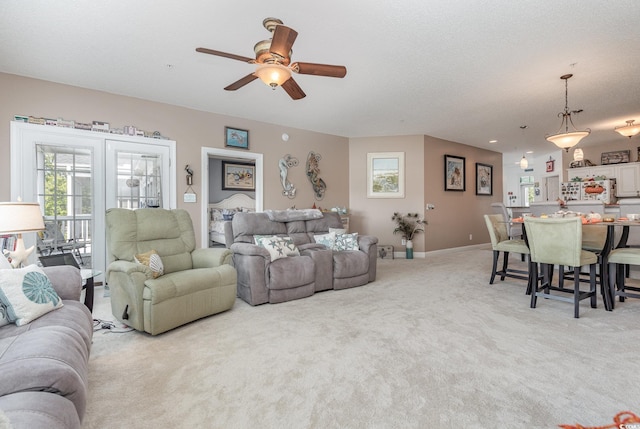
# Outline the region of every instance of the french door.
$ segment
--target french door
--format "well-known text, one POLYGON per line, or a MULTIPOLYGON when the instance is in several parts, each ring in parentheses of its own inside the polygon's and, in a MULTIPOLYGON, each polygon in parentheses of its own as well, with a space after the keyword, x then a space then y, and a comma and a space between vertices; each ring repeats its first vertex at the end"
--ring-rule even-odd
MULTIPOLYGON (((24 201, 40 203, 48 233, 55 234, 56 238, 43 239, 44 234, 24 234, 25 246, 37 245, 39 252, 72 251, 82 266, 105 272, 106 266, 105 210, 114 207, 136 208, 149 207, 176 208, 175 171, 171 169, 171 159, 175 159, 175 142, 137 137, 102 135, 96 132, 11 122, 11 194, 14 201, 20 196, 24 201), (54 240, 64 241, 64 248, 54 240)), ((35 255, 31 255, 30 262, 35 262, 35 255)))

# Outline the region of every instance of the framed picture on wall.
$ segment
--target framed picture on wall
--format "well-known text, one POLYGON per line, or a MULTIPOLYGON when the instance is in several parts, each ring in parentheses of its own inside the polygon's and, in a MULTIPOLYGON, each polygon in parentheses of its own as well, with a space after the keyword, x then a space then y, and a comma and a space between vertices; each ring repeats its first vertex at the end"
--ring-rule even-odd
POLYGON ((492 195, 493 181, 493 166, 488 164, 476 163, 476 195, 492 195))
POLYGON ((222 161, 222 190, 238 190, 255 191, 255 164, 248 164, 222 161))
POLYGON ((249 149, 249 140, 248 131, 229 127, 225 127, 225 146, 245 149, 249 149))
POLYGON ((445 182, 444 191, 465 191, 465 182, 466 178, 465 163, 465 158, 451 155, 444 155, 444 178, 445 182))
POLYGON ((367 198, 405 198, 405 181, 404 168, 405 156, 404 152, 386 152, 382 153, 367 153, 367 198))

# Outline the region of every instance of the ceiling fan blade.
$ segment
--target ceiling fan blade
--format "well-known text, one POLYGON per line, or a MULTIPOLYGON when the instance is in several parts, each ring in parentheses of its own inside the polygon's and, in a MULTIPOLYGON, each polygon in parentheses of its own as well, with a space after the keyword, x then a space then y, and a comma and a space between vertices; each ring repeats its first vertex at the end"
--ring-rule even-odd
POLYGON ((305 74, 330 77, 342 78, 346 75, 347 71, 346 67, 342 66, 312 63, 298 62, 291 65, 291 68, 301 74, 305 74))
POLYGON ((252 58, 246 57, 238 55, 227 53, 206 48, 196 48, 196 52, 203 53, 218 56, 228 58, 245 62, 251 62, 256 61, 252 58))
POLYGON ((274 30, 270 48, 269 51, 283 58, 288 58, 293 44, 298 34, 296 31, 290 28, 283 25, 277 25, 274 30))
POLYGON ((248 75, 231 84, 224 88, 224 90, 231 91, 237 90, 238 89, 246 85, 259 77, 252 73, 248 75))
POLYGON ((282 88, 287 92, 292 99, 296 100, 304 98, 306 95, 300 87, 295 81, 292 77, 286 81, 282 84, 282 88))

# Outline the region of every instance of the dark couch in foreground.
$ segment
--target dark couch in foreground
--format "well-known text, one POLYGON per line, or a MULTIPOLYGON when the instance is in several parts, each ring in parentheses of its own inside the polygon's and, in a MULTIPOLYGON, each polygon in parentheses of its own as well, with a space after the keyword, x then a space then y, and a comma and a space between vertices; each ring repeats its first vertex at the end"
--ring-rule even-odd
POLYGON ((11 324, 0 327, 0 407, 14 429, 60 429, 80 428, 85 413, 88 389, 87 381, 89 356, 93 331, 92 315, 83 303, 79 302, 82 286, 82 280, 78 269, 69 265, 43 268, 64 305, 22 326, 11 324))
POLYGON ((233 259, 238 275, 238 297, 252 305, 282 302, 311 296, 316 292, 331 289, 343 289, 367 284, 376 279, 377 247, 378 238, 371 236, 357 235, 358 250, 333 250, 322 244, 316 243, 316 237, 328 234, 331 228, 339 229, 343 227, 339 214, 331 212, 324 213, 318 218, 307 211, 281 211, 275 214, 271 213, 235 213, 232 223, 234 241, 230 248, 234 252, 233 259), (256 236, 273 237, 291 237, 300 254, 274 260, 266 249, 255 244, 256 236))

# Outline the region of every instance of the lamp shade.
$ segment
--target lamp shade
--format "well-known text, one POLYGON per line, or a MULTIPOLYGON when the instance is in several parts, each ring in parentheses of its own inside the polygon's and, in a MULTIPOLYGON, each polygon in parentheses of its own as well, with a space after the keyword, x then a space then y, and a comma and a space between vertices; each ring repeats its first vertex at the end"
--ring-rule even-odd
POLYGON ((616 129, 614 130, 623 136, 631 138, 639 133, 640 133, 640 124, 634 124, 635 120, 628 120, 626 121, 627 125, 614 128, 616 129))
POLYGON ((39 203, 13 202, 2 202, 0 205, 0 233, 7 234, 16 234, 30 232, 40 231, 45 229, 43 218, 39 203))
POLYGON ((288 80, 291 76, 291 71, 286 67, 282 66, 278 64, 260 64, 254 73, 257 76, 266 84, 270 86, 275 89, 276 87, 281 85, 288 80))
POLYGON ((523 153, 523 156, 520 161, 519 166, 520 164, 520 168, 524 170, 528 168, 528 161, 524 155, 523 153))
POLYGON ((557 134, 546 137, 546 141, 547 140, 553 143, 560 148, 567 150, 572 147, 578 144, 582 139, 590 134, 588 131, 576 131, 572 132, 561 133, 557 134))
POLYGON ((581 148, 577 148, 574 150, 573 159, 575 161, 582 161, 584 158, 584 154, 582 149, 581 148))

